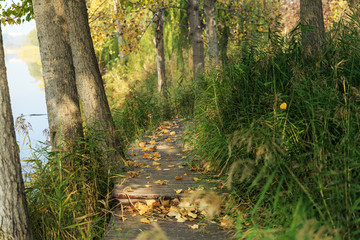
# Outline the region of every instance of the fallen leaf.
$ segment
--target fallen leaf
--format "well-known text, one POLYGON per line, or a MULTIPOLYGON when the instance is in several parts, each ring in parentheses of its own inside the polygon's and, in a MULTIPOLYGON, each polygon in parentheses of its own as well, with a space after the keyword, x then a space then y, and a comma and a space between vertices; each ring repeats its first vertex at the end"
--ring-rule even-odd
POLYGON ((158 143, 154 140, 152 140, 151 139, 150 144, 155 145, 158 143))
POLYGON ((172 146, 168 149, 174 149, 174 147, 172 146))
POLYGON ((178 168, 184 168, 184 166, 178 166, 178 168))
POLYGON ((138 172, 133 171, 129 171, 127 176, 131 178, 137 177, 139 174, 138 172))
POLYGON ((176 135, 176 131, 172 131, 171 133, 170 131, 170 135, 176 135))
POLYGON ((152 176, 147 176, 146 179, 150 179, 151 177, 152 176))
POLYGON ((140 219, 140 221, 141 223, 150 224, 150 219, 148 218, 144 218, 140 219))
POLYGON ((193 177, 193 181, 199 181, 200 179, 196 177, 193 177))
POLYGON ((183 189, 182 189, 178 189, 174 191, 178 194, 185 192, 184 191, 183 189))
POLYGON ((150 146, 149 149, 151 151, 156 151, 157 147, 156 145, 152 145, 154 146, 150 146))
POLYGON ((171 168, 175 167, 175 165, 168 165, 169 168, 171 168))
POLYGON ((168 157, 167 156, 166 161, 171 161, 172 159, 168 157))
POLYGON ((154 166, 158 166, 162 164, 158 162, 156 162, 154 161, 152 165, 154 166))
POLYGON ((166 141, 170 142, 172 140, 169 138, 167 138, 166 141))
POLYGON ((168 183, 166 180, 162 181, 163 180, 158 180, 153 183, 161 185, 167 185, 168 183))
POLYGON ((153 158, 161 158, 161 154, 158 152, 156 152, 153 154, 153 158))
POLYGON ((188 176, 188 174, 186 173, 184 173, 184 176, 188 176))
POLYGON ((126 192, 133 192, 134 190, 133 191, 131 187, 125 187, 123 191, 126 192))
POLYGON ((120 231, 122 230, 122 228, 118 228, 115 230, 120 231))
POLYGON ((139 141, 138 146, 142 148, 145 147, 146 143, 147 144, 146 140, 145 142, 140 142, 139 141))
POLYGON ((145 185, 146 188, 148 188, 152 187, 152 185, 145 185))
POLYGON ((188 212, 188 216, 192 218, 196 219, 198 215, 192 212, 188 212))
POLYGON ((182 176, 178 177, 180 176, 175 176, 175 180, 182 180, 184 178, 182 176))
POLYGON ((158 166, 155 168, 160 171, 163 170, 158 166))
POLYGON ((197 224, 193 224, 195 225, 189 225, 187 226, 191 229, 198 229, 199 227, 199 225, 197 224))
POLYGON ((157 201, 152 199, 150 200, 145 200, 147 206, 153 206, 153 204, 157 201))
POLYGON ((130 156, 136 156, 138 154, 134 153, 130 153, 130 156))
POLYGON ((142 157, 142 158, 147 159, 151 159, 152 157, 152 155, 148 153, 144 153, 142 157))
POLYGON ((161 131, 165 134, 169 133, 171 132, 167 129, 165 129, 161 131))

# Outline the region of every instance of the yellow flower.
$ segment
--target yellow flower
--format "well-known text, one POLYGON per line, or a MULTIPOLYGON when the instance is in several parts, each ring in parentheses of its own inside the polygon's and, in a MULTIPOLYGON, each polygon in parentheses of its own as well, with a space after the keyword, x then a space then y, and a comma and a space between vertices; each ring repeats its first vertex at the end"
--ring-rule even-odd
POLYGON ((283 102, 285 103, 283 103, 280 105, 280 109, 284 109, 283 110, 287 109, 287 103, 283 102))

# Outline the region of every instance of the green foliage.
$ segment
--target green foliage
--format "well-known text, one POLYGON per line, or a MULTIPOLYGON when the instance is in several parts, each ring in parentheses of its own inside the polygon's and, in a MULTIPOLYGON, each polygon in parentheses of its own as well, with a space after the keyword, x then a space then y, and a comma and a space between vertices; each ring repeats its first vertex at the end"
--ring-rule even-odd
POLYGON ((359 192, 360 126, 359 100, 360 52, 358 48, 360 41, 359 23, 355 17, 349 22, 341 22, 338 27, 329 34, 326 47, 320 59, 302 59, 297 28, 288 39, 275 34, 268 35, 269 42, 256 38, 244 43, 238 54, 233 54, 228 63, 222 70, 213 70, 205 75, 195 105, 195 127, 192 134, 196 154, 205 161, 210 160, 218 172, 229 175, 227 181, 234 193, 250 205, 245 215, 240 213, 238 223, 239 239, 295 239, 300 234, 307 237, 298 239, 338 239, 342 236, 348 239, 356 239, 360 236, 358 215, 360 198, 359 192), (319 225, 310 226, 307 219, 316 219, 319 225))
POLYGON ((74 151, 66 151, 41 149, 36 151, 32 160, 28 160, 33 167, 25 184, 29 210, 34 239, 100 239, 109 220, 111 212, 110 199, 113 179, 116 172, 103 165, 107 154, 99 151, 97 147, 100 139, 96 139, 97 134, 93 131, 88 131, 86 142, 78 142, 78 150, 74 151))
MULTIPOLYGON (((19 24, 25 21, 29 21, 33 18, 33 14, 32 1, 30 0, 23 0, 16 4, 14 2, 8 6, 6 4, 3 8, 0 4, 0 13, 1 11, 0 18, 2 23, 5 24, 19 24)), ((0 2, 4 1, 6 0, 0 0, 0 2)))

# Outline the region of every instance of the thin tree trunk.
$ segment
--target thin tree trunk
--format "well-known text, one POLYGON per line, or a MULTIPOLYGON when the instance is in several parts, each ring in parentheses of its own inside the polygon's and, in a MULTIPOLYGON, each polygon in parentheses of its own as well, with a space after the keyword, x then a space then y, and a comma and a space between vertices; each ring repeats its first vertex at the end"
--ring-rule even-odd
POLYGON ((32 235, 29 218, 25 193, 24 183, 22 177, 18 147, 16 141, 11 107, 10 102, 10 98, 5 65, 3 43, 1 30, 0 26, 0 133, 1 131, 0 140, 0 239, 16 239, 23 240, 32 239, 32 235))
POLYGON ((320 46, 324 43, 325 38, 324 17, 323 19, 322 0, 300 0, 300 17, 304 26, 303 25, 302 32, 302 41, 303 51, 306 56, 315 55, 319 50, 320 46))
POLYGON ((216 25, 215 8, 215 4, 216 0, 204 0, 204 7, 206 26, 207 33, 208 51, 211 65, 215 65, 219 64, 220 60, 219 55, 219 47, 217 34, 216 25))
POLYGON ((74 140, 83 138, 83 134, 81 114, 73 64, 67 26, 65 20, 65 10, 61 1, 57 0, 33 0, 33 5, 41 56, 46 100, 51 138, 54 146, 58 146, 66 142, 72 144, 74 140))
POLYGON ((199 1, 197 0, 189 0, 188 12, 189 16, 190 30, 190 34, 192 39, 193 55, 193 69, 194 77, 195 81, 198 81, 198 75, 203 73, 204 67, 204 46, 202 32, 200 17, 199 6, 199 1))
POLYGON ((164 11, 165 10, 161 9, 156 12, 157 16, 156 27, 156 43, 157 63, 158 83, 158 90, 159 94, 163 97, 166 97, 166 79, 165 64, 164 43, 163 29, 164 21, 164 11))
POLYGON ((119 12, 118 11, 117 0, 113 0, 113 5, 115 16, 115 22, 116 26, 115 26, 118 43, 119 51, 119 57, 122 63, 124 62, 124 54, 122 50, 123 44, 123 31, 122 33, 120 22, 118 16, 119 12))
POLYGON ((123 157, 119 148, 120 144, 119 138, 117 134, 106 95, 95 52, 90 32, 86 2, 83 0, 64 0, 66 9, 66 19, 69 29, 69 33, 72 52, 76 76, 76 81, 81 102, 81 106, 85 117, 85 121, 87 126, 96 130, 98 134, 103 140, 100 147, 104 150, 115 149, 115 155, 109 157, 111 161, 118 161, 123 157))

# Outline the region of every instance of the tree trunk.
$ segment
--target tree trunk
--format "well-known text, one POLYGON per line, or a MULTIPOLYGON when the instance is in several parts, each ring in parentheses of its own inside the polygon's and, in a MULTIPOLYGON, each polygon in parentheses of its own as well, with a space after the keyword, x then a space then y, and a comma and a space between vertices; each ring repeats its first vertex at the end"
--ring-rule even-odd
POLYGON ((106 151, 111 149, 115 150, 114 156, 109 156, 109 160, 114 161, 120 160, 123 157, 119 148, 120 142, 119 138, 116 132, 115 125, 110 110, 98 64, 95 53, 89 26, 87 9, 85 0, 64 0, 66 11, 66 19, 69 29, 69 33, 72 52, 76 76, 76 81, 81 102, 81 106, 85 117, 85 121, 87 126, 96 130, 99 137, 101 137, 103 141, 101 145, 102 150, 106 151))
POLYGON ((195 81, 198 81, 198 75, 203 73, 204 67, 204 45, 203 41, 201 23, 200 18, 199 5, 199 1, 197 0, 189 0, 188 12, 189 16, 190 30, 190 34, 192 39, 193 55, 193 69, 194 77, 195 81))
POLYGON ((164 11, 165 10, 161 9, 156 12, 157 16, 156 25, 156 43, 157 63, 158 83, 158 90, 159 94, 163 97, 166 97, 166 79, 165 64, 164 43, 163 31, 164 19, 164 11))
POLYGON ((10 99, 9 90, 7 81, 2 35, 0 26, 0 133, 1 131, 0 140, 0 239, 32 239, 32 235, 29 218, 25 193, 24 183, 22 177, 18 146, 16 142, 10 99))
POLYGON ((323 15, 322 4, 322 0, 300 0, 300 16, 303 25, 302 30, 302 41, 303 51, 306 56, 310 56, 316 54, 321 46, 324 42, 325 38, 325 32, 323 15))
POLYGON ((217 32, 216 25, 215 8, 215 4, 216 0, 204 0, 204 7, 206 26, 207 33, 208 49, 209 56, 211 65, 215 65, 219 64, 220 61, 219 56, 219 49, 217 32))
POLYGON ((41 56, 46 100, 51 138, 54 146, 58 146, 66 142, 72 144, 75 139, 81 139, 83 134, 81 115, 79 104, 79 99, 76 86, 75 75, 72 58, 67 26, 65 20, 65 10, 61 1, 57 0, 33 0, 33 5, 41 56))
POLYGON ((115 22, 116 26, 115 26, 118 43, 119 53, 119 57, 121 62, 123 63, 124 61, 124 54, 122 50, 123 44, 123 33, 121 29, 120 20, 119 22, 118 16, 119 12, 118 11, 117 0, 113 0, 113 5, 115 16, 115 22))

